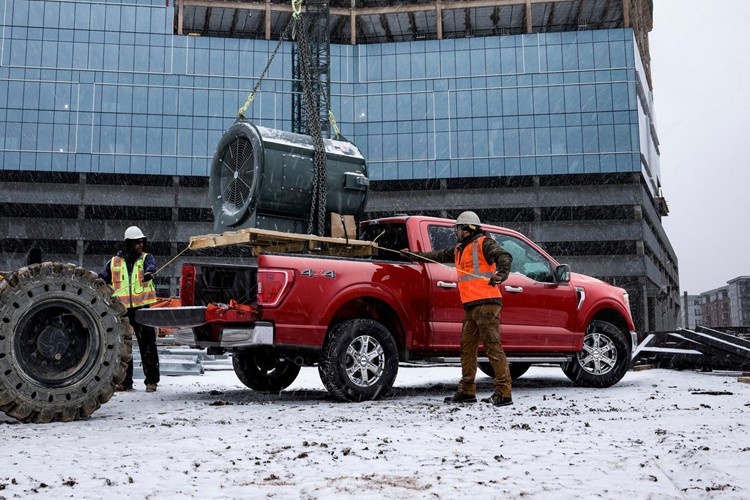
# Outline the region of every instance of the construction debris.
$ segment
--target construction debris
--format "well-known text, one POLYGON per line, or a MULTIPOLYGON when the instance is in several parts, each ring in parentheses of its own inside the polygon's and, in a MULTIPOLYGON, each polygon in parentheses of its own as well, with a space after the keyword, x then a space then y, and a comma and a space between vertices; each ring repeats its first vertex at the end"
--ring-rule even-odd
POLYGON ((697 330, 679 329, 673 332, 650 332, 638 347, 634 356, 634 362, 640 361, 652 364, 662 368, 685 369, 745 371, 750 370, 750 341, 735 334, 720 331, 698 325, 697 330))

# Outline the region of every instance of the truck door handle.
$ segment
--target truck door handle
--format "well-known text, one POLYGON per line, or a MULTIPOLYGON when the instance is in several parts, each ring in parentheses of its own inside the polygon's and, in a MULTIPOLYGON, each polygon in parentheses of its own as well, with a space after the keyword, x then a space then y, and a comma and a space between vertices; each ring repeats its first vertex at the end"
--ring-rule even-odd
POLYGON ((505 286, 505 291, 511 293, 522 293, 523 291, 523 287, 521 287, 505 286))
POLYGON ((454 282, 450 282, 438 281, 436 286, 443 288, 452 289, 457 287, 457 284, 454 282))

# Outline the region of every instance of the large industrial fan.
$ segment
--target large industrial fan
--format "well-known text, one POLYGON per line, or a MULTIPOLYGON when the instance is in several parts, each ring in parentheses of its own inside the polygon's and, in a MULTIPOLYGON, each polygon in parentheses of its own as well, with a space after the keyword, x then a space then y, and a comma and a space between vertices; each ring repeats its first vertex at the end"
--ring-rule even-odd
MULTIPOLYGON (((212 164, 209 189, 215 221, 214 230, 219 232, 250 227, 300 233, 306 232, 312 204, 314 175, 314 144, 309 136, 256 126, 245 120, 239 120, 220 139, 212 164)), ((325 211, 358 217, 363 215, 369 184, 366 162, 359 149, 350 142, 325 139, 327 185, 316 187, 327 190, 325 211)))

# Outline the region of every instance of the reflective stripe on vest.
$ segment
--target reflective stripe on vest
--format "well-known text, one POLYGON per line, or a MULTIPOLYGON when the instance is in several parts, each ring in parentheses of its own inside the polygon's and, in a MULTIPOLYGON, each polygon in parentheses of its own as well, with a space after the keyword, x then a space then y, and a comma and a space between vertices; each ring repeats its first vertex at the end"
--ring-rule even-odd
POLYGON ((112 285, 115 291, 114 295, 127 307, 139 307, 152 304, 157 300, 153 281, 149 281, 144 285, 143 280, 145 256, 149 254, 143 253, 135 263, 133 267, 132 275, 128 276, 127 269, 127 265, 124 259, 118 256, 113 257, 111 261, 112 285))
POLYGON ((488 263, 480 249, 486 236, 482 236, 472 241, 469 246, 464 248, 462 253, 457 248, 454 255, 456 268, 458 271, 458 287, 462 303, 467 303, 479 300, 501 298, 501 292, 497 286, 488 286, 488 280, 495 275, 495 266, 488 263))

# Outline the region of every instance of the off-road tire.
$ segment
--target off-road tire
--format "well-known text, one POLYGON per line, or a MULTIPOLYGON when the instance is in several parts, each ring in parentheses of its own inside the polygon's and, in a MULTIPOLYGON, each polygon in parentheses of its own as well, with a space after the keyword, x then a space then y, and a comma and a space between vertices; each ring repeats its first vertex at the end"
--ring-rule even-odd
POLYGON ((241 382, 247 387, 256 391, 274 393, 281 392, 295 381, 300 371, 301 367, 292 361, 276 353, 273 349, 259 348, 235 351, 232 355, 232 360, 235 373, 241 382))
POLYGON ((330 331, 324 344, 319 370, 322 382, 331 395, 340 401, 356 401, 375 400, 389 393, 392 387, 398 372, 398 351, 396 343, 390 332, 379 322, 368 319, 353 319, 341 322, 330 331))
POLYGON ((563 366, 563 370, 567 377, 577 385, 598 388, 605 388, 614 385, 622 379, 630 366, 629 349, 625 334, 616 326, 606 321, 600 320, 593 320, 589 325, 584 336, 583 349, 572 360, 563 366))
POLYGON ((72 421, 89 416, 112 397, 115 386, 124 379, 128 361, 132 358, 132 329, 128 321, 126 308, 113 296, 113 290, 93 272, 68 264, 46 262, 22 268, 8 275, 0 283, 0 409, 8 415, 24 422, 46 423, 72 421))
MULTIPOLYGON (((516 380, 526 373, 529 369, 532 363, 522 362, 514 362, 509 364, 509 369, 512 380, 516 380)), ((492 366, 489 362, 479 362, 478 365, 479 370, 488 376, 494 379, 495 375, 494 370, 492 366)))

